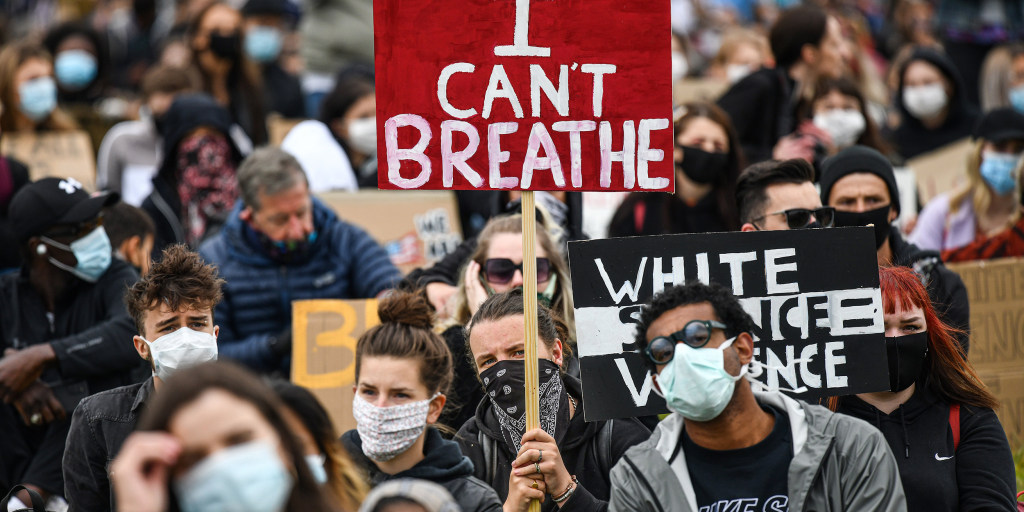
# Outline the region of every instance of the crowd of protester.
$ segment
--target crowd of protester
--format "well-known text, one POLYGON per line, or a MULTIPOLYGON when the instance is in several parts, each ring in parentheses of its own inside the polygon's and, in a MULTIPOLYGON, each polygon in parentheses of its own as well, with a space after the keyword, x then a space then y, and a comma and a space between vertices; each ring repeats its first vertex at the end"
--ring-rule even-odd
POLYGON ((5 2, 0 28, 0 135, 37 137, 84 132, 94 149, 95 179, 85 184, 58 169, 45 178, 11 155, 0 157, 0 489, 12 490, 6 510, 104 511, 525 511, 535 499, 543 510, 681 511, 772 510, 1016 510, 1014 464, 1007 436, 995 413, 1000 404, 970 364, 970 302, 963 280, 944 263, 1024 255, 1024 0, 671 0, 675 193, 625 193, 611 212, 587 211, 587 192, 537 192, 536 248, 524 252, 519 192, 455 192, 464 242, 439 261, 403 275, 358 214, 340 217, 317 194, 377 187, 372 0, 25 0, 5 2), (690 282, 667 288, 642 306, 635 341, 671 414, 585 422, 582 384, 566 243, 596 237, 847 227, 872 226, 881 286, 890 390, 806 402, 751 386, 755 323, 727 287, 690 282), (377 298, 380 323, 360 335, 354 353, 353 430, 340 433, 313 392, 291 383, 292 300, 377 298), (525 429, 523 252, 536 255, 540 428, 525 429), (967 148, 944 164, 957 183, 925 200, 898 177, 935 171, 920 159, 960 144, 967 148), (589 218, 605 218, 599 233, 586 233, 589 218))

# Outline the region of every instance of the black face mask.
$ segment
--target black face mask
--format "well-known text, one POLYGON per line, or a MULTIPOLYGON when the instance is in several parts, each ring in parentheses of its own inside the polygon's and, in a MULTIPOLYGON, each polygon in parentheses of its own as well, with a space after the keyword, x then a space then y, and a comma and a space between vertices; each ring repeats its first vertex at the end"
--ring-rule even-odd
POLYGON ((835 211, 835 227, 867 226, 873 224, 876 245, 876 249, 880 248, 889 237, 891 230, 891 225, 888 218, 891 205, 886 205, 876 209, 863 212, 846 212, 838 210, 835 211))
POLYGON ((724 173, 728 160, 728 155, 725 153, 710 153, 696 147, 690 146, 681 146, 683 153, 683 162, 676 164, 689 179, 699 184, 707 184, 715 182, 724 173))
POLYGON ((899 337, 885 337, 888 357, 888 365, 891 391, 896 392, 904 390, 916 382, 921 373, 928 350, 928 333, 926 331, 899 337))
MULTIPOLYGON (((518 453, 525 430, 525 364, 523 360, 503 360, 479 374, 491 403, 491 410, 499 423, 501 432, 507 447, 514 454, 518 453)), ((540 359, 538 366, 541 428, 557 441, 561 441, 568 429, 569 421, 569 401, 557 365, 550 360, 540 359)))
POLYGON ((235 33, 228 35, 222 35, 218 33, 211 33, 209 36, 209 50, 216 56, 222 59, 232 61, 237 60, 241 53, 241 39, 239 34, 235 33))

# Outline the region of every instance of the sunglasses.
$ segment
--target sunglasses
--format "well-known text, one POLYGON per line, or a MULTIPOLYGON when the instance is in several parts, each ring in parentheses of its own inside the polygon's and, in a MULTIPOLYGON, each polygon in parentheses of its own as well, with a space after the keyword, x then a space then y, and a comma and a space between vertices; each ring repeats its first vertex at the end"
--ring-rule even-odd
POLYGON ((760 221, 771 215, 785 215, 787 223, 789 229, 799 229, 806 228, 811 222, 813 216, 823 228, 828 228, 832 227, 834 223, 835 211, 833 207, 826 206, 821 208, 813 209, 798 208, 769 213, 754 220, 755 221, 760 221))
MULTIPOLYGON (((512 280, 516 271, 523 272, 523 266, 521 262, 517 264, 506 258, 495 258, 486 260, 483 265, 483 272, 486 279, 489 283, 496 284, 507 284, 512 280)), ((549 258, 538 257, 536 260, 536 266, 537 282, 546 282, 550 276, 551 266, 549 258)))
POLYGON ((676 345, 681 342, 693 348, 700 348, 706 345, 711 337, 712 329, 727 329, 726 325, 720 322, 703 320, 692 320, 685 325, 683 329, 668 336, 660 336, 653 339, 644 350, 645 355, 653 362, 658 365, 667 364, 673 359, 676 345))

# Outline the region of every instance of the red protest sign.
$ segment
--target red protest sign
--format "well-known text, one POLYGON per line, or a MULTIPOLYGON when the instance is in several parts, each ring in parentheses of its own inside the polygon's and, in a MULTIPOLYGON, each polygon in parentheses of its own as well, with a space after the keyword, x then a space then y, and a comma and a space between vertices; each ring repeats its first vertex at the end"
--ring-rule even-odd
POLYGON ((522 190, 673 191, 669 1, 662 0, 374 0, 378 152, 378 184, 381 189, 517 189, 522 190))

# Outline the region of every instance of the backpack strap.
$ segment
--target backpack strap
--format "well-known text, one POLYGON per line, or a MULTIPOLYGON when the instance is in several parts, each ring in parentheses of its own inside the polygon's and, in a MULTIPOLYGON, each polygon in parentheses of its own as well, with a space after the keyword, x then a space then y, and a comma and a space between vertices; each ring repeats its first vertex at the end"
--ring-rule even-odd
POLYGON ((610 460, 612 450, 613 430, 614 420, 606 420, 600 428, 590 446, 593 457, 597 462, 599 470, 604 474, 608 474, 612 467, 614 461, 610 460))
POLYGON ((30 495, 31 507, 32 512, 46 512, 45 508, 45 504, 41 496, 35 491, 20 484, 14 486, 6 496, 0 502, 3 506, 3 509, 6 510, 10 500, 15 497, 18 492, 25 491, 30 495))
POLYGON ((497 461, 496 452, 497 450, 496 441, 485 434, 482 430, 478 430, 477 438, 482 450, 484 459, 485 473, 483 481, 489 485, 492 484, 494 477, 497 473, 497 461))
POLYGON ((956 450, 960 441, 960 404, 951 404, 949 412, 949 423, 952 431, 954 443, 954 453, 956 450))

